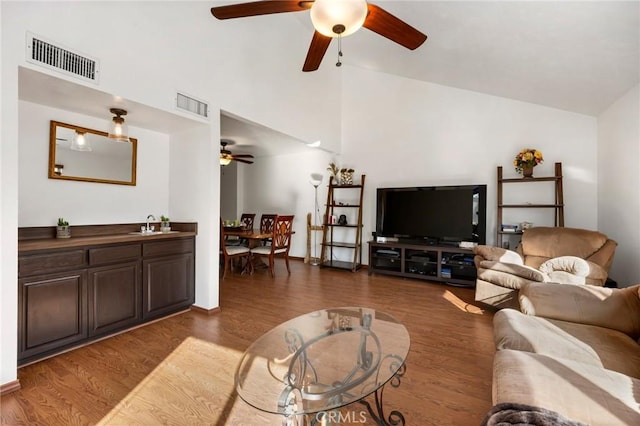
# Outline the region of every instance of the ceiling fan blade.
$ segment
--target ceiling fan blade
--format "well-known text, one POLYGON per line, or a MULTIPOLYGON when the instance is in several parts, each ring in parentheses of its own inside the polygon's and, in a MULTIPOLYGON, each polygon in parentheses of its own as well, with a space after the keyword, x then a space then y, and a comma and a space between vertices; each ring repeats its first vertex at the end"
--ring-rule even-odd
POLYGON ((229 19, 279 13, 294 12, 307 10, 311 8, 313 1, 285 0, 265 0, 262 1, 234 4, 216 7, 211 7, 211 13, 218 19, 229 19))
POLYGON ((239 162, 248 164, 252 164, 255 162, 251 161, 237 158, 233 158, 233 160, 239 162))
POLYGON ((368 4, 368 14, 363 25, 364 27, 409 49, 413 50, 422 45, 427 38, 427 36, 413 27, 381 8, 372 4, 368 4))
POLYGON ((332 39, 332 38, 323 35, 317 31, 315 31, 308 51, 302 71, 307 72, 314 71, 318 69, 326 51, 332 39))
POLYGON ((233 157, 236 158, 254 158, 254 156, 250 154, 234 154, 233 157))

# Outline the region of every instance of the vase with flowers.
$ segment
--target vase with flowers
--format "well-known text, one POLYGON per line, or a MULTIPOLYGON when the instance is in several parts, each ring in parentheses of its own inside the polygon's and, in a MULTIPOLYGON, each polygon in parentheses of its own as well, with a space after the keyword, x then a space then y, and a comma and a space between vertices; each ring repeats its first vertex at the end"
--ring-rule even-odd
POLYGON ((522 173, 523 177, 528 178, 533 177, 533 168, 540 163, 543 162, 543 156, 542 152, 536 149, 532 148, 524 148, 516 155, 513 161, 513 165, 518 173, 522 173))

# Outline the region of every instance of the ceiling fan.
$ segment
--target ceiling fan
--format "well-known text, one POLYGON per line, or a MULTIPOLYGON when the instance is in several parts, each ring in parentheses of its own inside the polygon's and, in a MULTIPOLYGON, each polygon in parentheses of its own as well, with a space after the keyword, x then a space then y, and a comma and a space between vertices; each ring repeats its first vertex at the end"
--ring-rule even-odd
MULTIPOLYGON (((253 2, 234 4, 211 8, 211 13, 218 19, 228 19, 262 15, 310 10, 311 19, 315 30, 302 71, 314 71, 318 69, 332 38, 346 36, 352 34, 362 26, 382 36, 411 50, 415 49, 423 44, 427 36, 408 24, 383 9, 364 0, 265 0, 253 2)), ((341 51, 339 51, 339 59, 335 66, 340 66, 341 51)))
POLYGON ((254 156, 250 154, 241 154, 235 155, 230 152, 232 151, 227 150, 226 146, 233 143, 233 142, 226 140, 221 140, 220 161, 220 165, 224 166, 228 165, 232 161, 236 161, 248 164, 253 164, 253 161, 248 160, 248 158, 254 158, 254 156))

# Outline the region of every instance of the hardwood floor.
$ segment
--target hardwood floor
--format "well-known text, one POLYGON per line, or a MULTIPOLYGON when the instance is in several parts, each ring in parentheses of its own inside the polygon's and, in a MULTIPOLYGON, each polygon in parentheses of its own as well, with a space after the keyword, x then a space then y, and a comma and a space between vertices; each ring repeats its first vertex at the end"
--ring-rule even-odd
MULTIPOLYGON (((343 306, 365 306, 388 312, 406 325, 411 337, 411 347, 407 361, 407 371, 399 388, 391 388, 385 392, 385 406, 403 411, 407 425, 478 425, 491 406, 492 361, 495 354, 492 336, 492 313, 474 306, 473 290, 432 283, 376 275, 368 276, 366 270, 355 273, 310 267, 299 261, 291 261, 292 274, 288 276, 283 262, 276 261, 276 278, 272 280, 266 270, 250 276, 228 274, 220 289, 220 312, 209 316, 193 311, 181 314, 22 368, 17 372, 22 388, 1 398, 1 425, 81 425, 97 423, 147 375, 187 337, 191 336, 242 351, 255 339, 274 326, 290 318, 321 308, 343 306)), ((202 424, 217 424, 215 420, 203 420, 202 424)), ((233 424, 252 424, 245 421, 233 424)))

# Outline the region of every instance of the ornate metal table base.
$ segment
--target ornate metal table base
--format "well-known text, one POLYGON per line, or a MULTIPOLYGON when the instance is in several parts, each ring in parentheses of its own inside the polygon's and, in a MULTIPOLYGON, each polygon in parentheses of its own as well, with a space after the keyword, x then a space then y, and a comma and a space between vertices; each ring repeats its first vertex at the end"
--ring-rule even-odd
MULTIPOLYGON (((374 391, 375 410, 369 402, 365 399, 357 401, 366 407, 372 419, 380 426, 405 426, 405 419, 402 413, 397 410, 391 410, 387 418, 384 413, 383 400, 384 389, 386 388, 386 385, 374 391)), ((387 384, 395 388, 400 387, 401 379, 406 372, 406 364, 402 362, 402 364, 395 374, 387 384)))

